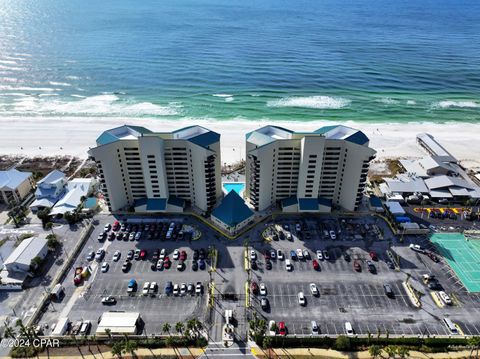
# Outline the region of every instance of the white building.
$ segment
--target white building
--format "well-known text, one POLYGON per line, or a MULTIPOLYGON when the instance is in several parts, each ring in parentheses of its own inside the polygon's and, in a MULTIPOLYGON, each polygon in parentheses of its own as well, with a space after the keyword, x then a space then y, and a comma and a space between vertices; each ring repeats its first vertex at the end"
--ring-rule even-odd
POLYGON ((375 151, 368 146, 369 140, 365 134, 355 129, 339 125, 324 127, 312 132, 296 132, 276 126, 267 126, 246 134, 246 184, 245 195, 249 203, 257 210, 264 210, 280 202, 284 211, 295 212, 328 212, 333 204, 348 210, 357 210, 362 198, 370 162, 375 156, 375 151))
POLYGON ((34 213, 41 209, 46 208, 52 208, 65 192, 65 188, 67 184, 67 180, 64 173, 58 170, 53 170, 37 183, 37 188, 35 192, 35 200, 30 206, 30 208, 34 213))
POLYGON ((30 192, 33 188, 33 181, 31 172, 22 172, 15 169, 11 169, 6 171, 0 171, 0 203, 4 203, 8 205, 15 204, 19 204, 30 192))
POLYGON ((48 247, 46 238, 34 236, 23 240, 19 245, 8 257, 3 264, 3 268, 0 275, 2 286, 6 286, 5 289, 20 289, 24 281, 30 273, 30 266, 33 258, 38 257, 44 259, 48 252, 48 247), (16 285, 19 288, 15 288, 16 285))
POLYGON ((149 212, 167 211, 167 205, 183 208, 183 200, 205 212, 212 210, 222 196, 221 179, 220 135, 203 127, 197 126, 186 127, 173 132, 154 132, 142 127, 127 125, 105 131, 97 140, 97 147, 90 149, 89 154, 96 162, 100 179, 100 188, 104 195, 110 211, 126 209, 133 206, 149 212))
POLYGON ((111 335, 133 335, 137 334, 141 320, 139 312, 104 312, 101 317, 100 322, 96 330, 96 335, 102 336, 103 335, 107 335, 107 329, 111 335))
POLYGON ((49 214, 53 216, 62 215, 68 212, 73 212, 82 202, 82 198, 87 197, 93 192, 96 184, 96 180, 92 178, 75 178, 68 182, 64 196, 55 204, 49 214))

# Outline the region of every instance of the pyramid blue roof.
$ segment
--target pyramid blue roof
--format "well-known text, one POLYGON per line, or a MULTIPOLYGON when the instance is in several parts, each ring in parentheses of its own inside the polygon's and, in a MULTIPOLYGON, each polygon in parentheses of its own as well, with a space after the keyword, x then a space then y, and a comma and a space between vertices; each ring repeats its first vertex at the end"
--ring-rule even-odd
POLYGON ((218 220, 231 227, 233 227, 253 216, 254 212, 246 205, 244 201, 239 195, 236 191, 230 191, 224 198, 219 206, 212 211, 212 216, 218 219, 218 220))

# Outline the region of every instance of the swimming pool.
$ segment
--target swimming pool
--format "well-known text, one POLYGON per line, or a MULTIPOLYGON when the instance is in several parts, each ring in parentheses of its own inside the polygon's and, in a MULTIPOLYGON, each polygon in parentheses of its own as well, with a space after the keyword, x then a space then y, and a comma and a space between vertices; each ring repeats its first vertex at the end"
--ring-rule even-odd
POLYGON ((436 246, 441 254, 447 261, 469 292, 480 292, 480 270, 477 265, 480 261, 480 240, 467 240, 462 233, 435 233, 430 239, 436 246))
POLYGON ((231 191, 233 190, 237 192, 240 195, 242 195, 245 187, 245 183, 243 182, 224 182, 223 185, 224 190, 227 194, 231 191))

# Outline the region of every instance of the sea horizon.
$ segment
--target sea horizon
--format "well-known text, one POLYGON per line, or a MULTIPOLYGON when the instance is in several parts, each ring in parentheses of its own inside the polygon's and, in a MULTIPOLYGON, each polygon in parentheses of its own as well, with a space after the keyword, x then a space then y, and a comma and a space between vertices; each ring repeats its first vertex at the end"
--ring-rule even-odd
POLYGON ((5 0, 0 12, 0 80, 0 118, 31 118, 40 121, 45 117, 103 118, 169 120, 249 121, 294 122, 319 121, 373 123, 446 123, 455 122, 478 123, 480 116, 480 4, 474 1, 426 1, 420 4, 412 0, 399 4, 361 1, 354 3, 330 0, 319 2, 268 1, 258 4, 252 1, 235 1, 225 4, 217 0, 190 1, 182 0, 172 4, 157 4, 152 0, 133 5, 125 0, 98 3, 94 2, 40 0, 36 2, 5 0))

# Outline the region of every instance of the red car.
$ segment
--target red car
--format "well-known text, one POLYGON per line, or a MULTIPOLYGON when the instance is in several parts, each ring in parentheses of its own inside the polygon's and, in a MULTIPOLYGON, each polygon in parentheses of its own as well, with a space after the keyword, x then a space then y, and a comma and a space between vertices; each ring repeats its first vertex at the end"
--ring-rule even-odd
POLYGON ((164 267, 165 269, 169 269, 171 265, 171 264, 170 260, 168 256, 167 255, 164 259, 164 267))
POLYGON ((278 329, 279 335, 284 336, 286 336, 287 333, 285 323, 283 322, 279 322, 278 327, 278 329))
POLYGON ((318 270, 317 271, 320 269, 320 266, 317 260, 315 258, 312 262, 314 270, 318 270))
POLYGON ((265 250, 264 254, 264 258, 267 260, 270 260, 270 252, 267 250, 265 250))
POLYGON ((378 261, 378 259, 377 255, 375 251, 371 251, 369 254, 372 260, 377 261, 378 261))
POLYGON ((143 260, 145 259, 147 254, 146 250, 141 250, 140 255, 139 253, 139 257, 142 261, 143 260))
POLYGON ((360 261, 355 260, 353 264, 354 268, 355 271, 360 272, 361 272, 361 266, 359 262, 360 261))
POLYGON ((182 250, 179 257, 179 260, 184 261, 186 260, 187 256, 186 251, 184 250, 182 250))
POLYGON ((427 256, 433 261, 437 263, 438 261, 439 263, 439 260, 437 256, 433 253, 431 252, 427 252, 427 256))
POLYGON ((113 224, 112 229, 114 231, 118 231, 120 229, 120 225, 119 221, 115 221, 113 224))
POLYGON ((251 285, 251 290, 254 295, 258 294, 258 286, 256 282, 252 282, 251 285))

